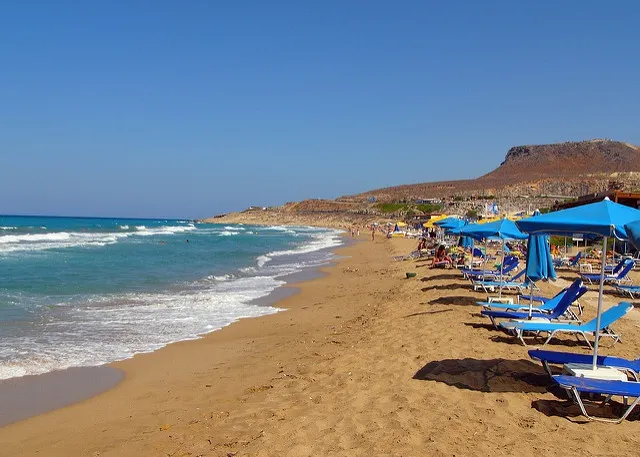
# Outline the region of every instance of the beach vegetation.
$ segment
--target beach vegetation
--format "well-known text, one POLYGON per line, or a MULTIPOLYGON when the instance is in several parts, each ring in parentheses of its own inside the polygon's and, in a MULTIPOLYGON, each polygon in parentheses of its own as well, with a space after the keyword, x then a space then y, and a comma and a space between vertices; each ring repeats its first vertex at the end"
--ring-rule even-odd
POLYGON ((376 206, 381 213, 387 214, 399 212, 407 209, 408 205, 405 203, 380 203, 376 205, 376 206))
POLYGON ((470 209, 465 213, 465 217, 471 220, 479 219, 478 218, 479 216, 479 212, 475 209, 470 209))
POLYGON ((415 205, 415 208, 419 211, 423 213, 428 214, 438 212, 442 210, 443 209, 443 205, 435 203, 421 203, 423 204, 419 204, 415 205))
POLYGON ((549 240, 550 244, 550 245, 563 246, 565 245, 565 239, 566 241, 566 245, 569 246, 573 246, 573 242, 572 237, 555 236, 551 236, 549 240))

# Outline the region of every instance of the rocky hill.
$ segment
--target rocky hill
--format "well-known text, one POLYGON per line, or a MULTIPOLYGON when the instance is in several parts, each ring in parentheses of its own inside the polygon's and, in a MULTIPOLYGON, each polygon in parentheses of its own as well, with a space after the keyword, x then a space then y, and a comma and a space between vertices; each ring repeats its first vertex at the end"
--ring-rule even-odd
POLYGON ((511 148, 507 153, 504 161, 493 171, 476 179, 406 185, 374 190, 354 196, 340 198, 341 200, 364 199, 372 197, 384 201, 392 201, 417 198, 453 198, 457 196, 485 196, 508 197, 523 196, 534 197, 544 195, 574 197, 607 189, 611 181, 616 181, 628 188, 640 188, 640 147, 622 142, 606 140, 590 140, 579 142, 569 142, 556 144, 520 146, 511 148))
POLYGON ((233 222, 296 223, 313 224, 313 220, 319 220, 318 224, 336 226, 348 222, 369 220, 382 216, 397 217, 403 214, 390 214, 382 209, 381 204, 395 202, 413 202, 427 199, 440 200, 447 211, 462 213, 471 209, 481 211, 487 200, 498 203, 502 211, 526 210, 531 208, 552 206, 555 202, 609 189, 640 190, 640 147, 624 142, 597 139, 588 141, 541 145, 516 146, 510 149, 499 167, 487 174, 474 179, 404 185, 373 190, 355 195, 341 197, 335 200, 308 200, 266 209, 254 209, 228 215, 218 221, 233 222))

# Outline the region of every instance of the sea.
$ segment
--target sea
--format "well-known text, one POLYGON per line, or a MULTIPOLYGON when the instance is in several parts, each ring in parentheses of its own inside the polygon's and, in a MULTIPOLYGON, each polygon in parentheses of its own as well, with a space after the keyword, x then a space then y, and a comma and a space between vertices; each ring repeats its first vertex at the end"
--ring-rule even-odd
POLYGON ((204 224, 183 220, 0 216, 0 380, 82 366, 95 366, 153 351, 174 342, 198 338, 243 318, 260 316, 279 312, 264 299, 298 273, 330 263, 335 258, 332 249, 344 243, 339 231, 309 227, 204 224))

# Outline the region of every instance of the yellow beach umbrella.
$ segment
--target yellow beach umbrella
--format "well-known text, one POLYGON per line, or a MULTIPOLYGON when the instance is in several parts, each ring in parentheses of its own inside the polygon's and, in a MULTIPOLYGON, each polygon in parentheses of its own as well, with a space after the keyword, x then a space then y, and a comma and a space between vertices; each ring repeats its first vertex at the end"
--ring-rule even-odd
POLYGON ((448 215, 444 214, 439 215, 431 216, 429 220, 427 222, 423 223, 423 227, 428 228, 433 228, 435 222, 442 220, 448 217, 448 215))

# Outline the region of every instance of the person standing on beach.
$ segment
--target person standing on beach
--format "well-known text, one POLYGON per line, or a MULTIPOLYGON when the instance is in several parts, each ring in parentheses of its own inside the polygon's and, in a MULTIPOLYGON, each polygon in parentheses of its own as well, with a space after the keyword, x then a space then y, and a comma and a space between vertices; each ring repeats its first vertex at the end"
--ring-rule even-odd
POLYGON ((372 241, 375 241, 375 227, 373 224, 371 230, 372 237, 372 241))

